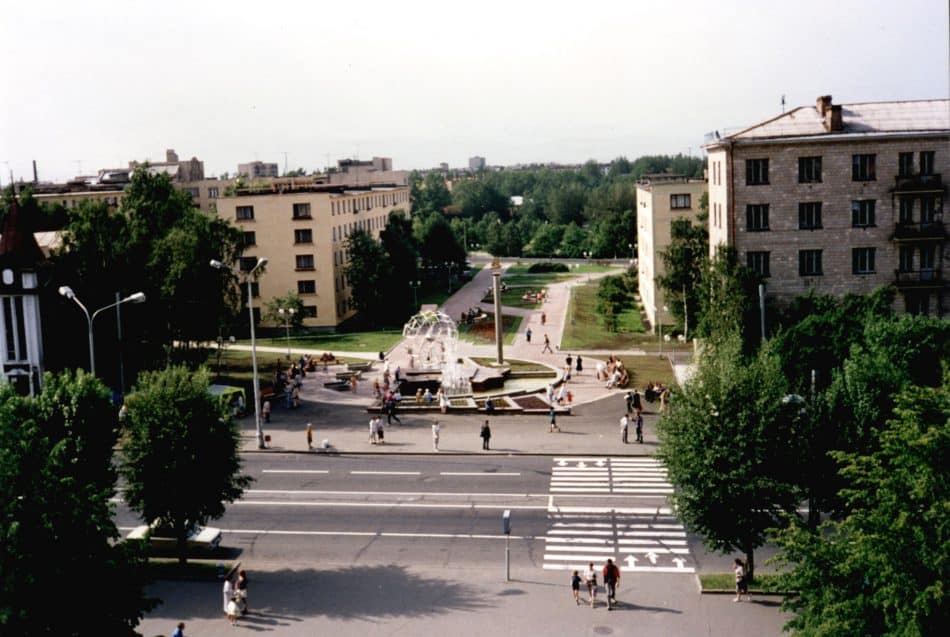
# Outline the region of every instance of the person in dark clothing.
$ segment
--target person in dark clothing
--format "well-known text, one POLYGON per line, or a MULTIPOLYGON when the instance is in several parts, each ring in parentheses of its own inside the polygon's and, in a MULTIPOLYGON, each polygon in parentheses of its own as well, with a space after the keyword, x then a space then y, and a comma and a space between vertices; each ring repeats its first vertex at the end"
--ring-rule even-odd
POLYGON ((608 558, 604 567, 603 572, 607 598, 608 610, 612 610, 613 604, 616 604, 616 588, 620 579, 620 572, 618 567, 613 563, 612 559, 608 558))
POLYGON ((488 419, 486 420, 481 428, 480 436, 483 441, 483 450, 489 450, 489 443, 491 436, 491 432, 488 419))
POLYGON ((583 371, 582 358, 579 354, 576 358, 576 364, 575 368, 578 375, 579 374, 583 371))
POLYGON ((638 390, 634 389, 632 399, 632 408, 638 411, 642 410, 641 398, 638 390))

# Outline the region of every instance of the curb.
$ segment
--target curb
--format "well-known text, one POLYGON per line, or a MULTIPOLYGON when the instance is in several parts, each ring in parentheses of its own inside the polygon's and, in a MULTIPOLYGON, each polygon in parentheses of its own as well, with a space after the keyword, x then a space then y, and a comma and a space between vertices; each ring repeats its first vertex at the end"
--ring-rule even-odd
POLYGON ((437 451, 394 451, 390 452, 382 451, 336 450, 323 450, 315 449, 311 451, 294 449, 248 449, 240 452, 244 454, 259 454, 278 453, 304 455, 325 456, 363 455, 382 456, 465 456, 488 457, 494 456, 505 457, 513 456, 534 457, 553 457, 567 455, 574 457, 585 457, 598 458, 608 455, 612 457, 655 457, 655 454, 647 453, 630 453, 626 454, 614 453, 574 453, 569 450, 554 452, 497 452, 437 451))
MULTIPOLYGON (((719 589, 704 589, 699 592, 704 595, 735 595, 735 590, 719 589)), ((749 595, 754 595, 760 597, 784 597, 788 595, 792 595, 795 593, 773 592, 758 591, 754 592, 750 591, 749 595)))

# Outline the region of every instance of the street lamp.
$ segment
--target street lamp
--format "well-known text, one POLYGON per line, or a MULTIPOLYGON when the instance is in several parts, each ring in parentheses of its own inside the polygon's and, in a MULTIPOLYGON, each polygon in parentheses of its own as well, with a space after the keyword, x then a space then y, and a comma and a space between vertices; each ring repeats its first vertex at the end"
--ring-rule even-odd
POLYGON ((71 287, 67 286, 62 286, 58 289, 59 294, 70 300, 73 300, 82 310, 87 318, 88 328, 89 353, 90 363, 90 371, 93 376, 96 376, 95 366, 93 324, 94 319, 103 311, 127 302, 136 303, 141 303, 145 301, 146 297, 144 293, 140 292, 135 293, 116 302, 97 309, 90 315, 89 311, 77 297, 71 287))
MULTIPOLYGON (((256 343, 253 306, 253 297, 251 284, 254 273, 267 264, 268 259, 264 257, 259 257, 255 266, 247 273, 248 305, 250 320, 250 326, 253 384, 253 389, 255 409, 256 436, 259 450, 265 448, 263 431, 261 426, 260 401, 260 393, 256 352, 256 343)), ((232 268, 213 258, 210 262, 210 266, 217 269, 225 269, 234 272, 232 268)))
POLYGON ((414 312, 418 310, 417 294, 417 290, 421 285, 421 281, 418 280, 414 281, 409 281, 409 286, 411 287, 413 294, 413 310, 414 312))
MULTIPOLYGON (((658 356, 662 358, 663 354, 662 344, 663 342, 662 321, 658 311, 657 313, 656 320, 659 330, 659 351, 658 356)), ((665 304, 662 308, 664 313, 668 313, 668 308, 665 304)))
POLYGON ((293 308, 278 308, 278 314, 284 319, 285 323, 287 347, 287 356, 288 360, 291 360, 291 351, 289 334, 290 330, 290 325, 297 310, 293 308))

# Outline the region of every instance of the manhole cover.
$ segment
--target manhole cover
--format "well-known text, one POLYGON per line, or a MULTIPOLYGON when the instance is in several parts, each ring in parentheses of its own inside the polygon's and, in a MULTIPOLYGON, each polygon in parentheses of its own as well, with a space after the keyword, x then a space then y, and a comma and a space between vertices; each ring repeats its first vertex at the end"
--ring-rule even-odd
POLYGON ((610 635, 614 633, 614 629, 610 627, 606 626, 594 626, 593 629, 594 634, 601 635, 610 635))

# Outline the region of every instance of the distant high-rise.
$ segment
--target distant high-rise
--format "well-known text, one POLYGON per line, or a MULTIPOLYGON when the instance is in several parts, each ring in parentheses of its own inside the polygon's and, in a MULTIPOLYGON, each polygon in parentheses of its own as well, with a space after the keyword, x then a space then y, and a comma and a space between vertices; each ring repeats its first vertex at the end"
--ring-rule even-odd
POLYGON ((258 178, 279 177, 279 168, 277 163, 267 163, 259 161, 255 161, 247 163, 238 164, 238 174, 253 179, 258 178))
POLYGON ((486 169, 486 161, 484 157, 480 156, 474 156, 469 158, 468 162, 469 170, 472 172, 477 172, 486 169))

